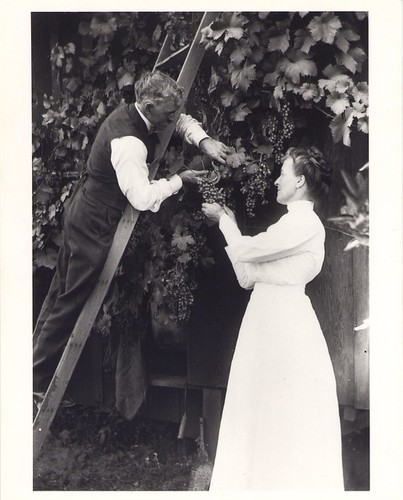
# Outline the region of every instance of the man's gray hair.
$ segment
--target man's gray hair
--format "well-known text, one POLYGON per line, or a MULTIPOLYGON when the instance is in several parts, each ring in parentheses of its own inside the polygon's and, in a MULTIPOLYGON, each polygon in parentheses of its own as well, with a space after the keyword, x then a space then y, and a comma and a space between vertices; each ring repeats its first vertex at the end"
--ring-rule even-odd
POLYGON ((184 89, 177 82, 167 75, 157 70, 153 72, 148 72, 142 75, 139 80, 135 84, 135 91, 136 101, 139 103, 149 100, 156 103, 170 99, 174 99, 177 104, 180 104, 183 98, 184 89))

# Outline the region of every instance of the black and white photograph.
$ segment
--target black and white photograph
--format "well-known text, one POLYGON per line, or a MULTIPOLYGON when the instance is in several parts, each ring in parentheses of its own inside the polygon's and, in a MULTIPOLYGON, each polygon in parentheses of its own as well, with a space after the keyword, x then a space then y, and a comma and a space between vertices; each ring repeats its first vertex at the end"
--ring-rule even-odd
MULTIPOLYGON (((114 492, 121 498, 203 492, 214 498, 275 498, 278 493, 294 498, 340 498, 350 491, 373 498, 398 498, 402 467, 401 266, 401 133, 401 121, 401 57, 390 75, 379 75, 399 38, 401 14, 397 1, 385 15, 392 29, 382 23, 382 10, 363 3, 304 2, 304 11, 267 3, 213 11, 217 5, 157 9, 138 4, 54 6, 37 2, 11 16, 27 28, 22 50, 27 56, 23 98, 5 83, 5 150, 16 153, 17 162, 6 161, 17 179, 2 175, 2 227, 14 217, 13 231, 23 240, 10 249, 10 223, 2 233, 2 295, 13 310, 2 308, 2 496, 5 500, 58 497, 59 493, 79 495, 114 492), (6 130, 10 99, 22 100, 24 112, 12 114, 10 130, 6 130), (21 178, 26 206, 20 208, 15 191, 21 178), (3 200, 9 198, 18 206, 13 213, 3 200)), ((17 82, 19 70, 8 70, 17 82)))

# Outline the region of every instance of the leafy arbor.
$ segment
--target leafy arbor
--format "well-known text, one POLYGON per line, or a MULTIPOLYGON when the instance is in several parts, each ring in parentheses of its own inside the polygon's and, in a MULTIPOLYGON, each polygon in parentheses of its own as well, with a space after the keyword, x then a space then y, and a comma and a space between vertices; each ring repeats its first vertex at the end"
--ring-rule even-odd
MULTIPOLYGON (((220 183, 202 186, 200 195, 190 189, 166 201, 158 214, 142 213, 120 266, 116 281, 96 326, 101 333, 108 333, 113 320, 125 325, 136 323, 141 330, 146 305, 150 299, 162 323, 186 321, 189 317, 199 271, 214 261, 206 242, 200 205, 203 198, 224 200, 229 204, 239 199, 247 216, 253 217, 258 203, 267 204, 273 174, 281 161, 282 154, 289 145, 306 141, 315 142, 307 126, 306 115, 313 112, 325 115, 334 141, 351 147, 351 127, 368 134, 368 87, 365 77, 367 19, 365 13, 300 12, 249 13, 224 13, 203 32, 206 55, 188 103, 211 136, 218 138, 232 147, 227 164, 219 167, 220 183)), ((80 14, 76 41, 52 47, 51 60, 56 85, 52 96, 34 96, 34 105, 43 109, 41 120, 33 125, 34 237, 34 266, 54 267, 60 235, 60 225, 64 202, 70 196, 74 181, 82 171, 98 126, 109 112, 123 100, 133 101, 133 84, 144 69, 151 69, 159 51, 165 32, 172 34, 172 48, 178 49, 189 41, 201 17, 200 13, 104 13, 100 14, 80 14)), ((353 229, 357 241, 365 244, 368 233, 368 204, 365 172, 355 181, 350 179, 346 206, 337 222, 353 229)), ((174 173, 182 165, 198 169, 206 160, 191 148, 179 149, 174 146, 167 152, 161 174, 174 173)))

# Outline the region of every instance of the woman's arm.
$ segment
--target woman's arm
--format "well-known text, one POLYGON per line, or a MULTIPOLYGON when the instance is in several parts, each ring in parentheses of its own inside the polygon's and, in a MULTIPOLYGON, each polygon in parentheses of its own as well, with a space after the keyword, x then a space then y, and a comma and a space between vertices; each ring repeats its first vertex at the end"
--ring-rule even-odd
MULTIPOLYGON (((219 223, 220 230, 221 228, 221 222, 223 218, 228 219, 225 237, 226 237, 227 244, 229 240, 237 240, 237 238, 242 237, 236 222, 233 212, 226 207, 221 207, 218 203, 208 204, 204 203, 202 206, 203 213, 212 220, 219 223)), ((226 247, 227 254, 231 262, 238 281, 241 287, 248 289, 252 289, 255 283, 251 278, 248 272, 248 264, 238 262, 234 257, 229 247, 226 247)))
POLYGON ((289 213, 284 216, 275 224, 269 227, 267 231, 254 236, 242 236, 238 228, 234 229, 234 224, 229 217, 223 215, 220 219, 220 228, 225 237, 233 259, 239 262, 247 262, 251 263, 266 262, 275 260, 303 252, 306 245, 311 239, 318 235, 323 229, 313 212, 308 212, 305 214, 293 214, 289 213))

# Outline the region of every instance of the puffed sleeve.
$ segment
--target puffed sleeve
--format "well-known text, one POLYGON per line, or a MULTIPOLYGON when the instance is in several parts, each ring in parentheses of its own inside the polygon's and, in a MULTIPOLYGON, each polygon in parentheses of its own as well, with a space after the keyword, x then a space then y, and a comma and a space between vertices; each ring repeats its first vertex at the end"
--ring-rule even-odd
POLYGON ((269 227, 266 232, 263 232, 255 236, 242 236, 238 228, 234 229, 235 224, 228 216, 223 215, 220 220, 220 228, 224 235, 228 244, 227 253, 231 255, 231 259, 237 262, 252 263, 267 262, 283 258, 292 255, 296 255, 303 252, 309 242, 316 237, 321 228, 312 212, 305 214, 298 214, 295 212, 284 215, 276 224, 269 227))

